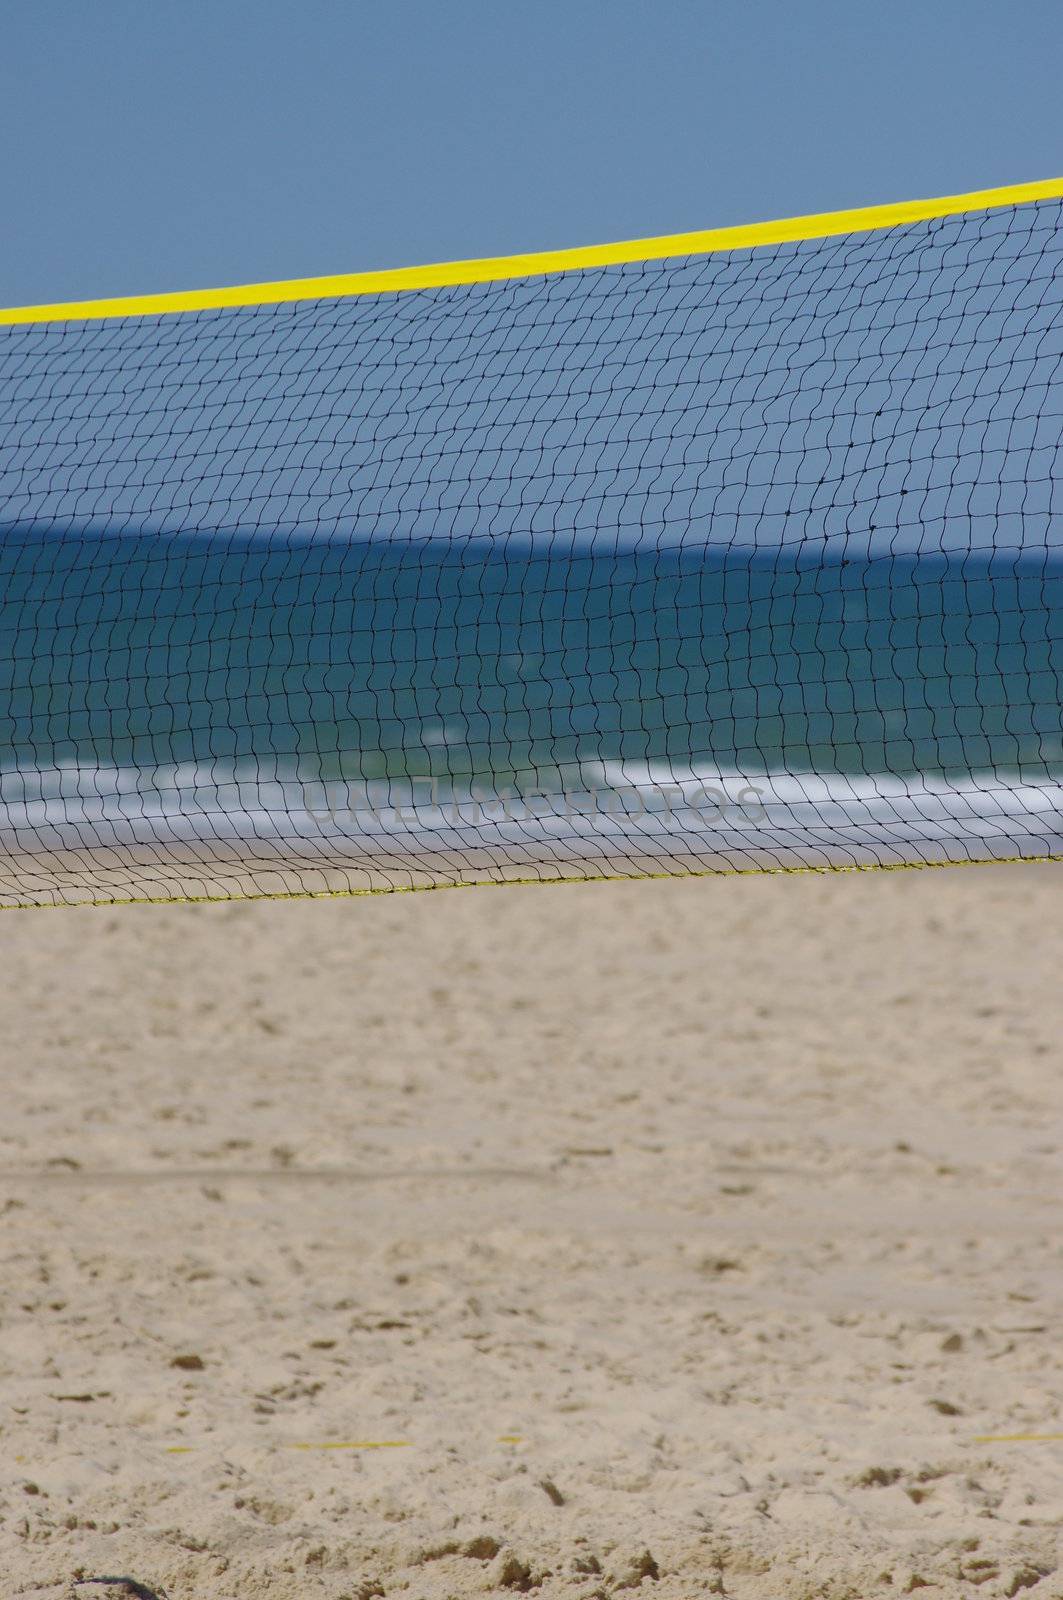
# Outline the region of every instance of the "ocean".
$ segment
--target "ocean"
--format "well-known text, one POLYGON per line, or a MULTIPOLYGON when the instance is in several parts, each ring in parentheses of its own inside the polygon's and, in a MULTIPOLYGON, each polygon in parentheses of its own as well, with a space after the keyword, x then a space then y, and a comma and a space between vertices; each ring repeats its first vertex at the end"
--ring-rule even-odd
POLYGON ((1053 853, 1063 839, 1063 564, 1048 557, 903 555, 847 560, 807 552, 613 551, 489 541, 347 541, 63 532, 31 537, 15 527, 0 538, 0 842, 12 857, 144 848, 158 853, 206 842, 356 873, 412 871, 440 880, 477 873, 862 864, 1053 853))

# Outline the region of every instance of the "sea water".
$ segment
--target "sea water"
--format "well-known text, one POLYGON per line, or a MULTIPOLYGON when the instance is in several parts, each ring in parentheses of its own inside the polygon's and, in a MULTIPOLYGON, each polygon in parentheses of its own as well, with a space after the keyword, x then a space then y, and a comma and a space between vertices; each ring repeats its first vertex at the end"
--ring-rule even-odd
POLYGON ((0 824, 7 847, 201 839, 312 840, 323 855, 354 862, 386 839, 392 852, 493 848, 518 864, 605 863, 620 852, 682 865, 808 865, 1050 852, 1063 838, 1063 562, 1018 554, 887 555, 848 560, 805 552, 612 550, 520 542, 99 535, 84 529, 33 537, 14 529, 0 540, 0 824))

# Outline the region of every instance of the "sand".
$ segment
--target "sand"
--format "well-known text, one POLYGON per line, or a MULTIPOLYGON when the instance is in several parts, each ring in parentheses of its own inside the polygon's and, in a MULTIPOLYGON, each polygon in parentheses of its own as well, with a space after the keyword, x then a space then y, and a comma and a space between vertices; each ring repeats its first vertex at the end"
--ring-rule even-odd
POLYGON ((3 1216, 0 1588, 5 1596, 116 1598, 121 1589, 71 1588, 75 1579, 126 1574, 176 1600, 427 1600, 482 1595, 697 1597, 1062 1596, 1063 1422, 1060 1061, 1063 867, 1019 866, 897 873, 476 889, 362 900, 7 912, 0 921, 6 992, 0 1210, 3 1216))

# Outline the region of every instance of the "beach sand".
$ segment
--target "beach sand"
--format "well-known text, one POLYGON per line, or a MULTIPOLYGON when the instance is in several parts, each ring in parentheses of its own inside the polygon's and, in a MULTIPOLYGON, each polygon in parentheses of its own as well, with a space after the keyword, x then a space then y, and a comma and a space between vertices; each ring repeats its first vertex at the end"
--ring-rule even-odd
POLYGON ((3 1217, 0 1592, 44 1600, 119 1595, 72 1581, 124 1573, 176 1600, 428 1600, 481 1595, 697 1597, 1062 1596, 1063 1248, 1060 1199, 1063 867, 1033 866, 495 888, 347 900, 10 912, 0 920, 6 994, 0 1209, 3 1217))

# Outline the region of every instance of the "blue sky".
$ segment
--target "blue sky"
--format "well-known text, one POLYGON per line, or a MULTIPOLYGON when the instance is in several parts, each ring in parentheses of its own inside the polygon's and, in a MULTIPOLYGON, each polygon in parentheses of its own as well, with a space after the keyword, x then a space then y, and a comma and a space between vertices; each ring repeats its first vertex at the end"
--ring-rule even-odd
POLYGON ((0 304, 186 288, 589 243, 1023 181, 1063 173, 1063 106, 1059 91, 1060 8, 1049 0, 922 0, 528 0, 5 0, 0 74, 2 134, 0 304))

